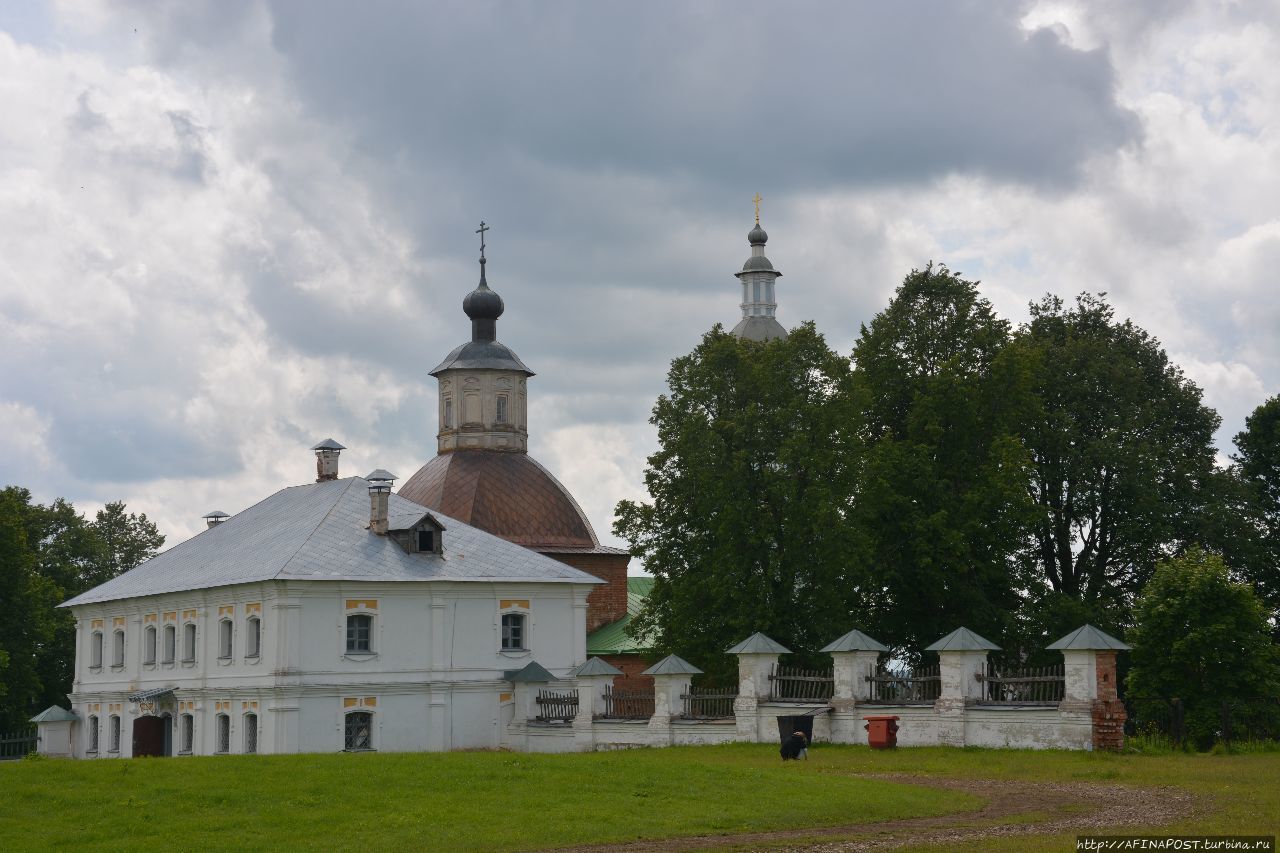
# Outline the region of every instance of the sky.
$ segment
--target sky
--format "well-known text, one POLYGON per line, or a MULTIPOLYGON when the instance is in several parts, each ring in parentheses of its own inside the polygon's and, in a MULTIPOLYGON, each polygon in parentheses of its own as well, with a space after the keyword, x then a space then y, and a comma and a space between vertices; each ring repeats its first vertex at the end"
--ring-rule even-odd
POLYGON ((9 0, 0 10, 0 483, 27 486, 41 502, 64 496, 89 513, 115 499, 153 519, 173 544, 199 531, 205 511, 237 512, 280 488, 314 479, 313 443, 330 436, 344 444, 343 474, 386 468, 406 478, 435 454, 436 385, 427 372, 470 333, 460 302, 478 281, 476 226, 488 222, 488 279, 507 304, 497 333, 530 367, 530 451, 572 491, 607 544, 616 501, 644 498, 643 470, 657 438, 647 419, 672 359, 691 350, 710 327, 739 319, 738 281, 758 191, 783 325, 813 320, 832 346, 845 353, 908 272, 935 260, 977 281, 1000 315, 1018 324, 1044 293, 1107 292, 1118 313, 1153 333, 1224 419, 1216 441, 1224 463, 1248 413, 1280 388, 1280 2, 735 2, 280 2, 185 0, 181 3, 9 0))

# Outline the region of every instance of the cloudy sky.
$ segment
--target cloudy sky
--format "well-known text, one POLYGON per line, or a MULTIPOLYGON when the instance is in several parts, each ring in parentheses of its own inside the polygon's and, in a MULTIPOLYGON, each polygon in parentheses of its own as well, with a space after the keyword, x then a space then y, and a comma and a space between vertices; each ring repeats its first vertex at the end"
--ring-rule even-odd
POLYGON ((530 450, 576 494, 605 541, 616 500, 643 496, 642 470, 655 438, 646 418, 671 362, 716 322, 734 323, 754 193, 761 192, 784 325, 810 318, 844 352, 909 270, 935 259, 978 280, 1001 314, 1017 323, 1039 294, 1108 291, 1119 311, 1154 333, 1224 418, 1218 446, 1225 455, 1246 414, 1280 387, 1280 7, 1275 2, 961 2, 935 3, 327 2, 7 3, 0 6, 0 484, 25 484, 42 500, 65 496, 87 511, 116 498, 154 518, 172 542, 198 531, 205 510, 238 511, 280 487, 313 479, 312 443, 329 435, 346 444, 345 473, 385 467, 406 477, 435 453, 435 382, 425 373, 470 333, 459 303, 477 280, 475 226, 489 221, 489 279, 508 305, 498 333, 531 367, 530 450))

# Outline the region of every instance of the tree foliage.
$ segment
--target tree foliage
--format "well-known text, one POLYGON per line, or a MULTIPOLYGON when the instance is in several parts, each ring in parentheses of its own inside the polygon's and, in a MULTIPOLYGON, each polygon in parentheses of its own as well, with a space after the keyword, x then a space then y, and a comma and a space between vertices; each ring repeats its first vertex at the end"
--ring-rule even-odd
POLYGON ((1280 654, 1270 636, 1265 607, 1248 584, 1233 581, 1221 557, 1194 547, 1181 556, 1160 562, 1137 601, 1134 626, 1127 636, 1132 649, 1127 685, 1129 696, 1183 699, 1189 733, 1199 741, 1210 740, 1219 723, 1219 710, 1221 701, 1274 697, 1280 690, 1280 654))
POLYGON ((1235 465, 1232 472, 1237 478, 1238 488, 1227 490, 1232 499, 1222 524, 1229 527, 1221 538, 1249 550, 1233 563, 1255 586, 1274 612, 1280 609, 1280 394, 1258 406, 1246 419, 1245 429, 1233 438, 1238 451, 1233 458, 1235 465))
POLYGON ((68 611, 56 608, 59 603, 102 583, 156 554, 165 540, 145 514, 129 514, 122 502, 108 503, 91 522, 60 497, 47 506, 34 503, 30 491, 16 486, 0 490, 0 656, 8 657, 8 664, 0 668, 0 684, 5 688, 0 698, 0 721, 14 727, 48 705, 65 703, 73 676, 75 644, 74 620, 68 611))
POLYGON ((656 637, 659 652, 678 652, 714 674, 726 675, 736 665, 722 654, 726 648, 758 630, 795 649, 817 649, 844 631, 863 596, 863 576, 847 515, 858 462, 857 409, 850 403, 848 362, 830 349, 811 324, 804 324, 782 339, 761 344, 736 338, 715 327, 691 354, 674 360, 668 378, 670 392, 658 399, 650 421, 658 427, 660 450, 649 458, 645 478, 652 503, 622 501, 617 508, 616 534, 628 540, 656 581, 633 630, 656 637))
POLYGON ((1030 511, 1024 484, 1028 461, 1017 435, 1030 407, 1028 369, 1008 347, 1010 328, 978 293, 977 285, 944 267, 930 265, 907 276, 886 309, 863 328, 853 353, 855 396, 862 405, 860 438, 867 450, 852 518, 869 548, 877 589, 867 628, 887 644, 915 651, 962 624, 999 642, 1011 632, 1023 581, 1019 557, 1030 511))

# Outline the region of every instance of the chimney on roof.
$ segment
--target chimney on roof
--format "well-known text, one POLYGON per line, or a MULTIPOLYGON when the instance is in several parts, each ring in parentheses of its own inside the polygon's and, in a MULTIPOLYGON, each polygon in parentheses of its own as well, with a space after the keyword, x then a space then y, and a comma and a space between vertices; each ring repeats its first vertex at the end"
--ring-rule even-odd
POLYGON ((377 469, 364 477, 369 483, 368 489, 371 503, 371 508, 369 529, 374 533, 380 535, 387 535, 388 529, 389 497, 393 482, 397 477, 384 469, 377 469))
POLYGON ((312 447, 317 459, 317 477, 316 482, 321 482, 338 479, 338 460, 340 452, 346 448, 332 439, 328 438, 312 447))
POLYGON ((226 521, 230 517, 227 513, 216 510, 210 512, 203 516, 207 524, 207 528, 212 528, 226 521))

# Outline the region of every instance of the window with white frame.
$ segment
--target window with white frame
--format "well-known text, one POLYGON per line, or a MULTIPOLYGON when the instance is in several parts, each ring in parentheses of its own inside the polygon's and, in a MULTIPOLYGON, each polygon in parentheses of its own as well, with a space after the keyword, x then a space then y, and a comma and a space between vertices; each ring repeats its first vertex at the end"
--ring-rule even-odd
POLYGON ((518 613, 504 613, 501 618, 501 649, 505 651, 525 650, 526 632, 526 615, 518 613))
POLYGON ((115 753, 120 752, 121 720, 119 716, 114 714, 109 717, 109 751, 115 753))
POLYGON ((99 720, 97 715, 90 715, 88 718, 88 740, 87 751, 90 753, 97 753, 99 749, 99 720))
POLYGON ((361 711, 347 713, 345 720, 345 730, 344 749, 349 751, 372 750, 372 713, 361 711))
POLYGON ((346 623, 346 652, 351 653, 372 653, 372 632, 373 618, 370 614, 358 613, 348 615, 346 623))
POLYGON ((176 658, 176 628, 172 625, 166 625, 164 628, 163 641, 164 639, 164 652, 163 661, 166 663, 173 663, 176 658))
POLYGON ((230 716, 226 714, 218 714, 215 719, 215 728, 216 738, 215 751, 218 753, 228 753, 230 750, 230 716))
POLYGON ((500 424, 504 424, 508 423, 508 397, 505 395, 498 395, 496 399, 496 422, 500 424))
POLYGON ((157 659, 157 629, 153 626, 147 626, 144 631, 144 646, 143 651, 145 664, 155 664, 157 659))
POLYGON ((103 635, 101 631, 94 631, 91 636, 90 645, 90 666, 94 668, 100 668, 103 663, 103 635))
POLYGON ((244 715, 243 722, 243 752, 247 754, 252 754, 257 752, 258 727, 258 716, 254 713, 249 713, 244 715))
POLYGON ((123 667, 125 660, 125 631, 122 629, 116 629, 113 633, 113 650, 112 665, 115 667, 123 667))
POLYGON ((183 661, 187 663, 192 663, 196 661, 196 624, 189 622, 184 624, 183 629, 183 661))
POLYGON ((185 713, 180 716, 179 725, 179 749, 180 753, 189 754, 193 752, 194 734, 194 716, 189 713, 185 713))
POLYGON ((233 655, 233 625, 230 619, 222 619, 219 623, 219 659, 230 659, 233 655))
POLYGON ((245 656, 248 658, 256 658, 260 656, 261 638, 261 621, 259 617, 254 616, 247 619, 246 623, 245 656))

